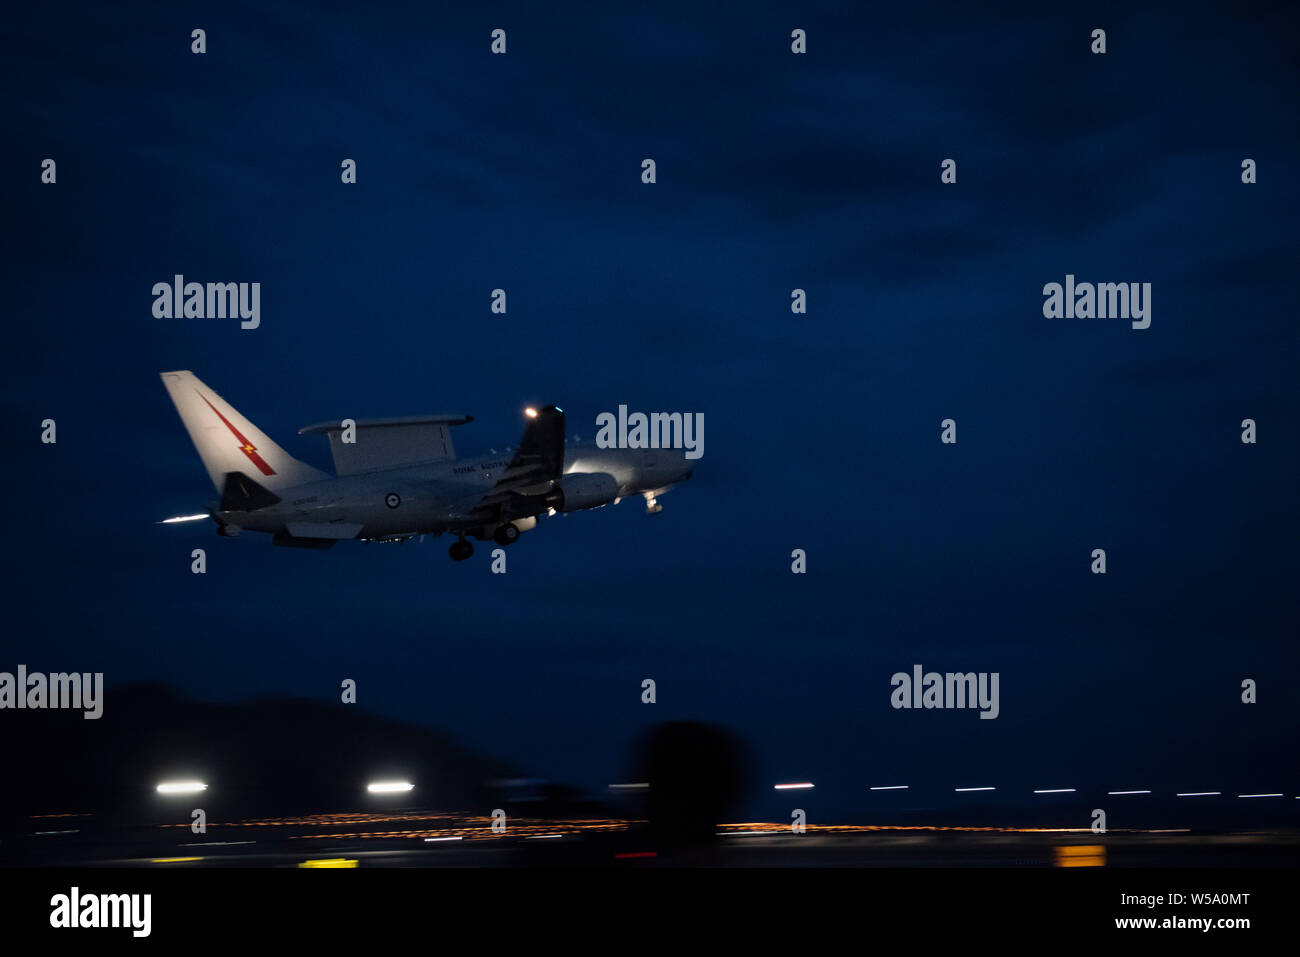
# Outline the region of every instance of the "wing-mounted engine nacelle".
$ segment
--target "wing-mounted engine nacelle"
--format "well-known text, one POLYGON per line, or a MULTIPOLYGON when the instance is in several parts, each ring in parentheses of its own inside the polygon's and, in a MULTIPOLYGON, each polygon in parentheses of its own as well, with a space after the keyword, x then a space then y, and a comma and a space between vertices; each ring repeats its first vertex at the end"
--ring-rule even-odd
POLYGON ((609 473, 569 473, 561 476, 554 484, 553 488, 546 498, 546 504, 558 512, 567 512, 598 507, 612 503, 618 496, 619 482, 609 473))

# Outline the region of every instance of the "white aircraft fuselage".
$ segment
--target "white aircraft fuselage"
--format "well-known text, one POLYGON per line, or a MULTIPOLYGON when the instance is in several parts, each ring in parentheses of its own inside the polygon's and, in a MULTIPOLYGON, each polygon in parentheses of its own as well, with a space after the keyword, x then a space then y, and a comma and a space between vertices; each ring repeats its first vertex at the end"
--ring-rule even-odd
MULTIPOLYGON (((291 525, 361 525, 351 538, 382 539, 460 530, 486 540, 496 529, 475 528, 474 508, 510 468, 511 451, 495 452, 491 451, 450 461, 401 467, 339 477, 331 477, 278 491, 280 503, 256 510, 222 512, 220 521, 246 530, 275 533, 291 525)), ((638 494, 654 496, 691 476, 691 464, 678 449, 601 449, 590 443, 565 443, 565 477, 609 476, 607 497, 596 487, 591 495, 556 511, 570 511, 596 507, 638 494)), ((545 504, 545 492, 534 498, 525 495, 514 520, 534 517, 555 507, 545 504)), ((583 482, 594 487, 598 482, 583 482)))

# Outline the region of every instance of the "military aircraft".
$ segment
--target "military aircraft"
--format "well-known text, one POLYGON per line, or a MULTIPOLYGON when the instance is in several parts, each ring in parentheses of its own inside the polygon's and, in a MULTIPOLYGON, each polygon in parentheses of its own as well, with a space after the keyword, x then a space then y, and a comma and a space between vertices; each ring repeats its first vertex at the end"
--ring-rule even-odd
POLYGON ((599 448, 593 443, 565 442, 565 413, 554 405, 528 410, 519 447, 458 458, 450 431, 473 420, 469 415, 438 415, 326 422, 302 428, 300 434, 323 434, 329 439, 336 475, 332 476, 292 457, 190 371, 161 372, 161 378, 221 498, 204 513, 167 519, 166 523, 212 518, 219 535, 234 537, 245 531, 269 532, 275 545, 324 549, 348 538, 370 542, 402 542, 423 534, 455 533, 450 558, 463 562, 474 553, 470 538, 506 546, 536 526, 539 516, 600 507, 634 495, 643 495, 649 515, 662 510, 657 497, 692 474, 691 464, 681 449, 599 448))

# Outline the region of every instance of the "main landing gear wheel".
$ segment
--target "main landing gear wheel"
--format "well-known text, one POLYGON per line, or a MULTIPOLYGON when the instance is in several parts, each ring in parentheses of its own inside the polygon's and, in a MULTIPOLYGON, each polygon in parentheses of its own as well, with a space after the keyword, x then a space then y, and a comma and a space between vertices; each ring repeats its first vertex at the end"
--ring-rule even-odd
POLYGON ((512 523, 506 523, 496 529, 493 536, 496 543, 503 546, 507 546, 514 543, 518 538, 520 533, 518 527, 512 523))
POLYGON ((449 553, 452 560, 458 562, 463 561, 471 557, 473 553, 473 544, 463 538, 450 545, 449 553))

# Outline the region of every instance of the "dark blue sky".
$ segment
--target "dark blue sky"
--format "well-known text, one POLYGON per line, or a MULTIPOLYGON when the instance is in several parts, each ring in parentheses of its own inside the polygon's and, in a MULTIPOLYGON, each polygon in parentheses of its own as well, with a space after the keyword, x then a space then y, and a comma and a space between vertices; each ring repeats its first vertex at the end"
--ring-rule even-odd
MULTIPOLYGON (((1260 6, 1225 15, 1183 5, 1171 16, 1118 6, 998 16, 963 4, 862 12, 854 5, 657 5, 631 13, 562 14, 530 4, 473 10, 184 4, 164 10, 51 4, 14 11, 6 24, 4 190, 8 373, 5 378, 8 621, 0 668, 104 671, 109 684, 154 677, 218 701, 282 692, 330 700, 351 676, 365 708, 439 728, 537 772, 598 789, 619 777, 626 744, 651 721, 689 717, 731 725, 754 749, 759 781, 816 780, 815 813, 868 819, 873 783, 960 786, 1295 790, 1298 533, 1296 264, 1297 50, 1292 24, 1260 6), (326 444, 295 430, 320 419, 465 411, 477 420, 456 433, 462 450, 515 442, 525 403, 558 402, 586 438, 598 413, 618 408, 704 412, 706 451, 693 479, 651 519, 638 503, 546 521, 510 551, 508 575, 489 575, 487 552, 453 566, 443 539, 403 548, 274 549, 264 536, 222 541, 205 525, 160 528, 158 518, 193 510, 215 495, 156 373, 190 368, 295 455, 328 466, 326 444), (891 710, 889 676, 913 666, 1001 672, 1001 716, 891 710), (1041 287, 1070 273, 1082 280, 1152 282, 1153 324, 1043 318, 1041 287), (196 281, 260 281, 262 324, 153 318, 151 286, 179 272, 196 281), (1244 677, 1260 680, 1260 704, 1238 703, 1244 677), (208 548, 208 575, 189 573, 191 548, 208 548), (492 28, 508 30, 508 55, 488 54, 492 28), (1092 548, 1108 549, 1108 575, 1088 573, 1092 548), (958 420, 958 445, 939 444, 942 418, 958 420), (38 443, 44 417, 58 420, 58 445, 38 443), (659 704, 639 703, 642 678, 657 679, 659 704), (488 311, 494 287, 508 290, 508 316, 488 311), (808 30, 808 55, 790 54, 792 28, 808 30), (790 314, 793 287, 808 290, 809 314, 790 314), (358 185, 339 183, 342 158, 358 161, 358 185), (1107 29, 1109 53, 1089 53, 1092 28, 1107 29), (1259 444, 1238 441, 1244 417, 1258 420, 1259 444), (943 158, 958 160, 958 184, 939 184, 943 158), (794 547, 808 550, 808 575, 789 573, 794 547), (43 158, 57 159, 57 185, 38 182, 43 158), (189 53, 192 28, 207 29, 207 54, 189 53), (1258 161, 1259 183, 1240 183, 1242 158, 1258 161), (657 160, 658 183, 640 183, 642 158, 657 160)), ((778 817, 789 802, 760 795, 753 812, 778 817)))

